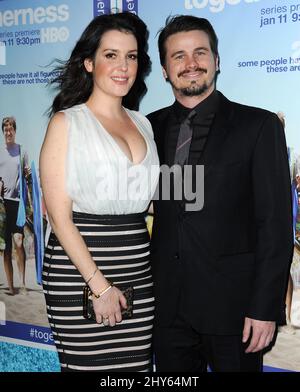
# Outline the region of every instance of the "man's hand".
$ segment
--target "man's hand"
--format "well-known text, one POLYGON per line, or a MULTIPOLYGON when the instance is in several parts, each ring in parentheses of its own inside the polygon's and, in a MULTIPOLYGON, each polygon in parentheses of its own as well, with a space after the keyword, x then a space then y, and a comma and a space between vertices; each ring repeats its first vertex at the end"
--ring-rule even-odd
POLYGON ((244 344, 249 338, 252 328, 252 337, 250 343, 245 352, 247 353, 251 353, 257 352, 263 349, 268 346, 271 342, 273 338, 275 330, 275 321, 264 321, 252 319, 246 317, 244 323, 243 336, 242 340, 244 344))

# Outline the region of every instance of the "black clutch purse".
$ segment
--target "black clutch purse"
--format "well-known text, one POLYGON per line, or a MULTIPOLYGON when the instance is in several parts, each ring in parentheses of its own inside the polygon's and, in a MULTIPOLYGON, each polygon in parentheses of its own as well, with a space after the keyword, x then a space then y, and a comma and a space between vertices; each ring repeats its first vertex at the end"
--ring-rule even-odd
MULTIPOLYGON (((96 319, 93 306, 92 297, 92 292, 87 284, 83 289, 83 316, 84 318, 96 321, 96 319)), ((126 288, 121 290, 126 299, 127 303, 127 307, 126 309, 122 309, 121 313, 122 315, 122 319, 127 319, 132 318, 133 314, 133 301, 134 287, 130 286, 126 288)))

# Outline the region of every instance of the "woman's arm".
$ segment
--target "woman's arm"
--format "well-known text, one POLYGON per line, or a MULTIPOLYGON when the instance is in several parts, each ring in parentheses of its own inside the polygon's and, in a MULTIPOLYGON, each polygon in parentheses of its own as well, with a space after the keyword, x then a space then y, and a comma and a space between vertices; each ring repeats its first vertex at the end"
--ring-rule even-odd
MULTIPOLYGON (((72 201, 66 191, 66 163, 68 136, 67 124, 64 113, 57 113, 50 121, 40 155, 40 172, 41 184, 51 227, 65 251, 83 277, 85 281, 89 281, 89 286, 94 294, 99 294, 110 285, 99 269, 95 274, 97 267, 91 256, 89 251, 80 233, 72 220, 72 201)), ((126 307, 126 301, 122 294, 116 287, 108 291, 100 298, 94 301, 95 310, 98 322, 102 322, 102 316, 112 317, 112 324, 115 318, 118 322, 120 318, 120 300, 123 307, 126 307)))

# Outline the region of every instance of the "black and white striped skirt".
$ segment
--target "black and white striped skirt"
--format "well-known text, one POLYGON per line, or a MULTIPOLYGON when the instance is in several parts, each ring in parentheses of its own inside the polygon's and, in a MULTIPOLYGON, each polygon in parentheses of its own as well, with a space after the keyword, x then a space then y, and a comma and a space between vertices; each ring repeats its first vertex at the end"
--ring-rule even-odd
POLYGON ((154 308, 153 285, 149 257, 149 235, 145 223, 144 214, 115 215, 107 216, 73 212, 73 220, 81 234, 95 262, 102 273, 119 287, 130 285, 134 286, 134 295, 133 318, 124 320, 113 327, 105 326, 83 318, 82 313, 82 291, 85 283, 81 275, 68 257, 58 241, 54 233, 51 233, 45 253, 43 272, 43 286, 47 307, 47 313, 61 365, 62 371, 152 371, 152 356, 151 345, 154 308))

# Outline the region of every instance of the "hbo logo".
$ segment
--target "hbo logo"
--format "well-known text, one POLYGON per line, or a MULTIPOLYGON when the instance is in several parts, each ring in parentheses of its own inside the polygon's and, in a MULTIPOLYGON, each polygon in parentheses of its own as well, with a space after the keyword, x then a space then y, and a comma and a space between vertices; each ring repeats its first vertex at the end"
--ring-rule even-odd
POLYGON ((64 42, 68 39, 70 34, 68 28, 64 27, 57 28, 55 27, 50 27, 48 28, 42 28, 41 31, 41 42, 44 43, 49 43, 64 42))

